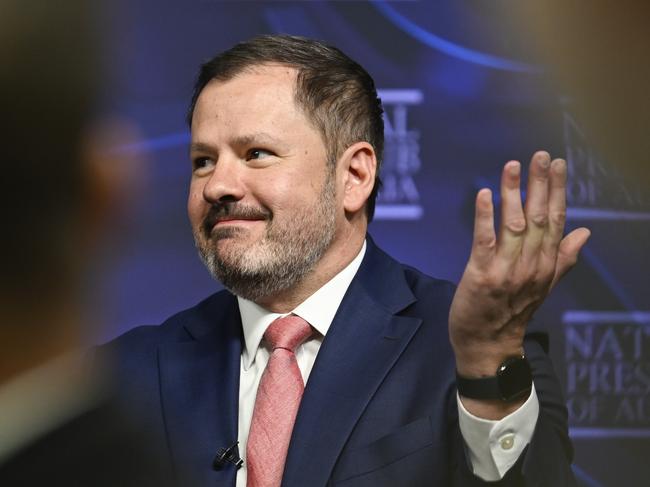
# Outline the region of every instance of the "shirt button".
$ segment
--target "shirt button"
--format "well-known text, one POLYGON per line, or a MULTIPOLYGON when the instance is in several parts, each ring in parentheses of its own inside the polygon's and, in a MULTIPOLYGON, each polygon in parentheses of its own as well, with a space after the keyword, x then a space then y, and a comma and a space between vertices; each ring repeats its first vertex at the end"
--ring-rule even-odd
POLYGON ((513 434, 509 434, 504 436, 500 439, 500 445, 503 450, 511 450, 514 445, 514 440, 515 438, 513 434))

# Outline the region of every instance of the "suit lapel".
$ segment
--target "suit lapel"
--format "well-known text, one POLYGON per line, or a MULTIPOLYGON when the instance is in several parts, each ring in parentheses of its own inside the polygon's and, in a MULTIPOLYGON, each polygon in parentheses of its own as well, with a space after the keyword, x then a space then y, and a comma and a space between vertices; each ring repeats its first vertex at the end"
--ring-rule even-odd
POLYGON ((376 248, 369 239, 367 254, 340 307, 320 350, 307 384, 293 432, 283 480, 283 486, 325 485, 340 453, 362 412, 421 324, 422 320, 394 315, 415 300, 406 283, 400 266, 376 248))
POLYGON ((228 446, 237 440, 238 397, 241 344, 241 324, 235 297, 229 296, 225 299, 216 299, 209 302, 188 319, 184 325, 193 340, 161 346, 158 352, 162 404, 168 443, 174 462, 182 477, 190 473, 193 483, 209 485, 234 486, 235 469, 229 465, 218 471, 212 470, 212 461, 219 448, 228 446))

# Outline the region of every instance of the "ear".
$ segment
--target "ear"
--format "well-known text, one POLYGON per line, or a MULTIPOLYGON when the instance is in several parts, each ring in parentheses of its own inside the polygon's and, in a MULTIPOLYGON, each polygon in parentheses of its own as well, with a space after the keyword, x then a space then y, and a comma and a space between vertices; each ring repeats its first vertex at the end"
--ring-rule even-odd
POLYGON ((356 213, 364 209, 367 201, 372 191, 375 181, 375 177, 377 169, 377 161, 375 152, 372 146, 366 142, 357 142, 350 146, 346 150, 339 159, 339 167, 343 172, 343 205, 346 212, 351 213, 356 213))

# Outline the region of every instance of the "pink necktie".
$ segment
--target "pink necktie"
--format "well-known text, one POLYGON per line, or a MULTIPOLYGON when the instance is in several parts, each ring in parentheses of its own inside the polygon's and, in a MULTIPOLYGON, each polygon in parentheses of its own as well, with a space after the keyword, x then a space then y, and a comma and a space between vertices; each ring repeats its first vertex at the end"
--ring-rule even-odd
POLYGON ((294 315, 290 315, 271 322, 264 335, 264 339, 272 347, 272 353, 261 378, 258 388, 247 446, 247 487, 279 487, 281 483, 287 452, 294 423, 304 388, 303 380, 294 353, 295 349, 310 337, 313 328, 303 319, 294 315))

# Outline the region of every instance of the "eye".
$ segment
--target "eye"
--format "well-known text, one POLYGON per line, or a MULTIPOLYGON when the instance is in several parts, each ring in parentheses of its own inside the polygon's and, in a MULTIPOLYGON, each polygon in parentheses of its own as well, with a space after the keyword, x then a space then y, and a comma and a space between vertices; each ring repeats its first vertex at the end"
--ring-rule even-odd
POLYGON ((207 157, 198 157, 193 159, 192 163, 193 171, 197 173, 203 173, 209 171, 214 165, 214 161, 207 157))
POLYGON ((268 157, 273 156, 273 153, 269 151, 262 149, 255 148, 250 150, 249 150, 247 154, 247 160, 258 159, 262 159, 268 157))

